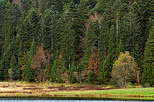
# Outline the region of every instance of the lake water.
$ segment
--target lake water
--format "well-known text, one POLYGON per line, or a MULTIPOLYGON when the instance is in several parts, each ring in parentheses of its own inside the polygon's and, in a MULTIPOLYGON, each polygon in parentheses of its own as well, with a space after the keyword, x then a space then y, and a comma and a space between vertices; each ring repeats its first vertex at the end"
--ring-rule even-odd
POLYGON ((105 99, 100 100, 96 100, 92 99, 93 100, 86 99, 82 99, 78 100, 74 99, 63 99, 59 98, 61 99, 49 98, 0 98, 0 102, 154 102, 154 101, 150 101, 140 100, 103 100, 105 99))

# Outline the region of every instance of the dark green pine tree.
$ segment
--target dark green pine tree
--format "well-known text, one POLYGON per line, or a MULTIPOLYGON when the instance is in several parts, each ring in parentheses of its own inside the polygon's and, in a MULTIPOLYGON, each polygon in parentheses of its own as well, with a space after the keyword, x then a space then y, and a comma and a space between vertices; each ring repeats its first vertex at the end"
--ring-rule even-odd
POLYGON ((16 26, 17 28, 18 21, 21 15, 19 6, 17 6, 19 5, 13 2, 12 3, 8 2, 6 6, 6 11, 5 9, 6 13, 5 14, 6 22, 11 25, 11 27, 13 30, 13 35, 16 36, 17 31, 16 30, 16 26))
MULTIPOLYGON (((6 1, 2 0, 0 0, 0 55, 2 55, 1 53, 3 44, 4 44, 4 36, 5 38, 3 31, 2 33, 4 23, 5 21, 5 11, 6 5, 6 1)), ((0 57, 1 60, 1 56, 0 57)))
POLYGON ((108 43, 109 37, 109 21, 108 17, 105 12, 104 12, 103 16, 101 20, 101 24, 100 33, 99 39, 98 43, 99 41, 98 46, 99 44, 98 48, 99 46, 98 50, 99 56, 98 55, 100 63, 99 64, 99 73, 98 80, 100 84, 102 84, 105 82, 102 80, 106 80, 103 76, 105 75, 104 70, 105 70, 103 66, 105 60, 106 60, 108 53, 109 46, 108 48, 109 41, 108 43))
POLYGON ((47 9, 44 11, 44 14, 40 20, 40 30, 39 37, 40 41, 38 42, 42 43, 43 41, 44 49, 47 50, 51 50, 51 52, 55 54, 57 52, 55 51, 54 50, 54 45, 55 41, 54 43, 55 37, 54 39, 55 35, 56 23, 57 23, 59 18, 59 14, 57 10, 56 11, 54 6, 51 7, 53 8, 47 9))
POLYGON ((38 20, 39 22, 38 16, 35 10, 32 8, 33 9, 29 10, 28 15, 25 17, 22 28, 23 30, 21 34, 20 35, 21 42, 23 51, 26 52, 30 50, 30 45, 34 37, 35 38, 37 42, 39 40, 38 31, 38 20))
POLYGON ((24 10, 27 14, 29 10, 30 10, 32 2, 30 1, 32 0, 21 0, 22 10, 23 12, 24 10))
POLYGON ((53 64, 50 74, 50 81, 55 82, 57 77, 59 77, 57 74, 58 58, 59 56, 58 50, 56 54, 55 53, 55 58, 53 64))
POLYGON ((154 85, 154 57, 153 59, 154 53, 154 26, 151 31, 148 39, 146 43, 144 54, 143 69, 142 80, 142 84, 147 83, 151 84, 149 85, 154 85))
MULTIPOLYGON (((17 59, 18 65, 17 63, 17 68, 20 69, 20 74, 23 72, 22 71, 23 68, 21 68, 24 64, 25 62, 21 59, 23 59, 23 55, 27 53, 25 52, 28 50, 24 49, 25 45, 25 43, 27 43, 26 39, 24 42, 25 37, 24 39, 25 32, 24 21, 24 20, 26 16, 27 16, 26 11, 22 11, 22 14, 20 19, 19 20, 17 27, 17 35, 16 39, 17 37, 16 44, 17 49, 16 52, 17 50, 16 57, 17 55, 17 59), (23 62, 21 65, 20 62, 23 61, 23 62)), ((21 78, 21 74, 20 76, 20 80, 21 78)))
POLYGON ((64 37, 62 37, 64 33, 62 32, 66 29, 64 29, 68 22, 68 21, 72 21, 73 17, 73 12, 70 11, 69 5, 65 5, 65 8, 62 9, 64 10, 61 14, 61 16, 58 21, 56 25, 55 31, 53 32, 51 32, 51 36, 54 36, 54 40, 53 38, 54 42, 54 52, 56 53, 58 49, 59 53, 61 52, 59 51, 61 46, 61 42, 63 38, 64 37))
MULTIPOLYGON (((62 82, 62 73, 63 75, 65 71, 69 69, 69 64, 68 60, 69 61, 68 57, 66 57, 66 54, 67 54, 68 54, 69 50, 68 48, 67 51, 66 50, 66 48, 65 48, 67 45, 65 42, 69 42, 68 41, 69 39, 65 38, 69 36, 70 35, 66 36, 68 32, 69 33, 69 35, 71 31, 73 36, 74 35, 74 31, 72 31, 72 28, 70 29, 65 26, 68 24, 68 21, 72 21, 72 15, 70 11, 69 5, 67 4, 63 10, 65 10, 62 13, 60 18, 55 21, 59 20, 58 21, 58 23, 54 22, 52 23, 55 24, 50 26, 52 27, 50 28, 51 30, 50 34, 51 40, 51 49, 53 52, 53 58, 57 58, 59 59, 55 59, 53 69, 51 72, 51 73, 55 73, 55 69, 56 71, 57 78, 55 79, 54 75, 52 80, 56 80, 56 82, 62 82), (66 53, 65 55, 65 53, 62 52, 66 52, 66 53), (66 60, 66 61, 64 60, 65 58, 66 60), (57 53, 58 51, 58 55, 57 53), (69 30, 66 30, 67 29, 69 30)), ((68 43, 68 46, 70 46, 69 43, 68 43)), ((58 17, 59 15, 59 14, 57 15, 58 17)), ((54 16, 56 17, 56 15, 54 16)))
POLYGON ((149 37, 149 32, 152 26, 151 23, 151 19, 154 19, 154 11, 153 13, 154 9, 154 1, 152 0, 137 0, 137 4, 139 5, 139 14, 138 12, 139 17, 139 21, 141 25, 141 35, 143 38, 142 46, 143 45, 142 49, 142 53, 143 55, 145 45, 148 37, 149 37))
POLYGON ((94 7, 98 7, 96 9, 97 12, 103 14, 105 12, 108 5, 108 3, 107 5, 108 0, 98 0, 97 3, 98 4, 94 7))
POLYGON ((108 51, 107 52, 108 54, 103 64, 103 68, 102 72, 101 72, 103 76, 101 78, 103 84, 111 84, 109 83, 111 78, 111 73, 114 61, 116 57, 115 58, 116 54, 115 56, 116 52, 116 39, 114 38, 116 38, 115 34, 116 36, 116 31, 114 25, 111 26, 113 27, 111 27, 109 36, 110 40, 109 38, 108 51))
POLYGON ((6 26, 9 28, 5 29, 2 29, 6 31, 5 35, 5 39, 4 44, 2 48, 2 52, 1 63, 1 69, 0 67, 1 71, 0 69, 2 76, 3 74, 2 79, 3 80, 8 80, 8 69, 10 66, 10 62, 12 54, 11 45, 10 47, 12 37, 13 37, 12 31, 13 31, 10 25, 6 26))
MULTIPOLYGON (((3 55, 2 54, 3 47, 5 40, 6 36, 9 31, 8 29, 12 28, 10 27, 11 26, 7 24, 5 20, 2 25, 1 23, 0 34, 0 55, 3 55)), ((0 56, 1 57, 3 56, 0 56)))
POLYGON ((89 24, 86 37, 85 46, 85 52, 84 56, 82 60, 83 62, 82 63, 84 64, 84 68, 87 68, 88 66, 88 62, 87 62, 90 57, 90 55, 92 55, 96 49, 95 44, 96 44, 97 36, 95 34, 94 29, 94 25, 92 19, 89 24))
POLYGON ((72 83, 76 83, 77 81, 76 76, 75 78, 74 73, 76 70, 76 65, 75 67, 74 63, 72 63, 70 69, 69 81, 72 83))
POLYGON ((52 6, 50 5, 53 5, 53 0, 39 0, 39 12, 42 13, 47 9, 48 9, 52 6))
POLYGON ((12 41, 10 45, 10 49, 12 53, 11 54, 10 66, 10 70, 11 69, 13 73, 12 72, 13 77, 12 75, 13 80, 17 80, 21 78, 21 70, 17 67, 18 63, 17 65, 17 59, 18 51, 16 50, 17 48, 17 44, 14 37, 13 36, 12 41))
POLYGON ((23 80, 31 82, 31 81, 35 81, 35 73, 33 69, 31 68, 30 67, 34 59, 35 52, 36 48, 36 44, 34 39, 33 39, 30 49, 30 50, 27 54, 26 61, 25 62, 25 66, 23 70, 23 75, 22 76, 23 80))
POLYGON ((69 20, 65 27, 62 34, 62 38, 60 50, 62 58, 62 62, 63 60, 65 64, 64 66, 70 71, 71 70, 71 66, 73 66, 70 64, 74 63, 76 55, 75 51, 76 45, 76 35, 74 29, 72 27, 72 22, 70 21, 69 20))
POLYGON ((6 1, 2 0, 0 0, 0 25, 4 22, 4 18, 6 5, 6 1))
POLYGON ((18 76, 19 72, 18 75, 16 72, 15 74, 16 69, 16 65, 17 63, 16 58, 14 54, 14 52, 10 61, 10 68, 8 70, 9 77, 10 81, 14 80, 16 75, 17 74, 18 76))
POLYGON ((91 66, 90 69, 88 69, 89 65, 90 65, 94 62, 90 63, 87 61, 92 59, 92 62, 94 58, 91 58, 91 55, 95 55, 93 54, 97 53, 97 46, 98 48, 97 43, 97 38, 98 38, 96 34, 94 34, 98 31, 95 32, 96 29, 95 28, 94 22, 91 20, 88 26, 86 38, 85 45, 85 51, 81 64, 80 68, 81 66, 83 71, 85 68, 87 71, 87 68, 90 72, 88 74, 87 80, 88 78, 87 82, 88 80, 91 84, 95 83, 93 82, 96 81, 96 77, 97 77, 96 73, 94 73, 92 68, 94 67, 93 65, 91 69, 91 66))
MULTIPOLYGON (((89 16, 90 8, 90 7, 86 5, 86 1, 84 0, 80 0, 79 4, 78 5, 77 9, 74 15, 73 22, 73 27, 77 36, 77 45, 76 49, 77 47, 76 53, 77 51, 77 58, 78 56, 77 60, 78 62, 82 62, 83 61, 79 61, 83 58, 84 52, 84 46, 85 42, 84 39, 86 35, 85 33, 86 31, 86 27, 85 23, 86 23, 89 16)), ((80 68, 79 66, 78 69, 80 68)))
MULTIPOLYGON (((17 28, 17 36, 18 34, 17 39, 17 44, 19 48, 19 45, 23 38, 24 33, 25 29, 24 31, 24 25, 23 25, 25 17, 27 16, 26 11, 23 11, 21 16, 18 22, 17 26, 16 30, 17 28)), ((22 45, 21 44, 21 46, 22 46, 22 45)), ((21 49, 22 49, 22 48, 21 47, 21 49)))
POLYGON ((132 4, 129 4, 129 12, 123 17, 122 22, 121 36, 121 40, 125 51, 130 51, 131 55, 137 60, 139 60, 140 56, 141 58, 142 48, 141 50, 142 46, 143 38, 142 39, 141 33, 141 29, 140 24, 137 17, 139 17, 135 14, 137 13, 134 13, 134 8, 133 10, 132 4))

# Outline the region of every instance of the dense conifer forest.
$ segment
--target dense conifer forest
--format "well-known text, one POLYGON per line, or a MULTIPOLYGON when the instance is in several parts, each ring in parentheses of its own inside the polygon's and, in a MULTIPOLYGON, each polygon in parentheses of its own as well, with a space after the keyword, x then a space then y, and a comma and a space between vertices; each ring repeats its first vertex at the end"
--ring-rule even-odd
MULTIPOLYGON (((67 82, 72 83, 82 83, 106 85, 117 84, 115 77, 112 77, 113 69, 113 64, 118 68, 116 64, 121 64, 116 60, 124 59, 120 53, 130 52, 130 58, 134 61, 138 74, 137 78, 133 76, 126 81, 135 84, 143 84, 148 83, 150 86, 154 85, 154 0, 0 0, 0 81, 10 81, 21 80, 31 82, 42 82, 47 80, 53 82, 63 83, 67 82)), ((125 63, 128 57, 126 57, 125 63)), ((132 67, 128 63, 128 66, 132 67)))

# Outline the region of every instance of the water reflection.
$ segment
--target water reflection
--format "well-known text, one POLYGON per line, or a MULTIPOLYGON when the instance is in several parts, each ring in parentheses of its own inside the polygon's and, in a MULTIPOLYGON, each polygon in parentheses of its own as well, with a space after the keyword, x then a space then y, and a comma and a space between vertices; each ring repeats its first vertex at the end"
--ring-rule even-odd
POLYGON ((101 100, 89 100, 87 99, 88 100, 83 99, 85 100, 82 99, 78 100, 74 99, 63 99, 59 98, 61 99, 49 98, 0 98, 0 102, 154 102, 154 101, 147 101, 143 100, 145 101, 141 100, 103 100, 105 99, 101 100))

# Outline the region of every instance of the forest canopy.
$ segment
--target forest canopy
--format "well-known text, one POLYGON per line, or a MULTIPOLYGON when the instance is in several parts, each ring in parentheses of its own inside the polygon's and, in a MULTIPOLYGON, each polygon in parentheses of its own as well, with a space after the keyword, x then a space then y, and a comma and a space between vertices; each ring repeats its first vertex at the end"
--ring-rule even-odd
MULTIPOLYGON (((117 77, 112 75, 112 71, 116 62, 120 56, 120 53, 123 53, 128 50, 130 55, 134 60, 134 62, 140 73, 138 84, 142 84, 149 83, 151 86, 154 85, 154 11, 154 0, 0 0, 0 81, 7 81, 20 80, 32 82, 32 81, 39 82, 48 80, 52 82, 57 82, 62 83, 66 82, 75 83, 104 84, 115 84, 114 79, 117 77)), ((130 80, 130 82, 135 83, 134 80, 130 80)))

